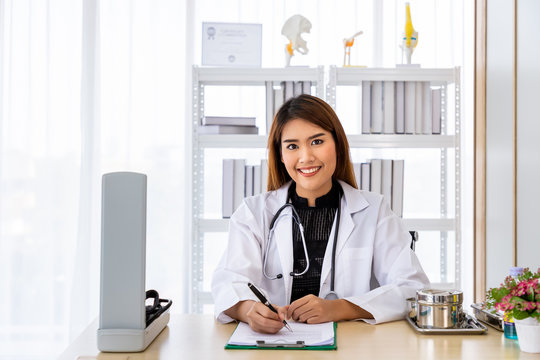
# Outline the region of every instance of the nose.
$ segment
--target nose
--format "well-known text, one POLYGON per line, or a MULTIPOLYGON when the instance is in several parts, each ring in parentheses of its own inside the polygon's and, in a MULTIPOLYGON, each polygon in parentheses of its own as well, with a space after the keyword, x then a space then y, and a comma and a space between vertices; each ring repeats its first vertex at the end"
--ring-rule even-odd
POLYGON ((301 149, 301 151, 299 161, 301 163, 311 163, 313 162, 315 158, 314 154, 312 150, 309 146, 306 146, 301 149))

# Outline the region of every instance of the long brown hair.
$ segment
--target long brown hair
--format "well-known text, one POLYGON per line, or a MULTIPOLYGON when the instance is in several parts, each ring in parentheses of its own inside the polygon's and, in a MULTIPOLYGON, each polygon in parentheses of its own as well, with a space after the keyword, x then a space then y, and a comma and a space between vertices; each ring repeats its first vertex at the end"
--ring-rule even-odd
POLYGON ((290 121, 296 119, 301 119, 309 122, 331 133, 335 142, 336 150, 336 168, 332 178, 341 180, 356 188, 357 186, 350 158, 350 153, 348 141, 343 128, 334 110, 324 101, 316 97, 304 94, 289 100, 282 105, 275 116, 270 131, 268 139, 268 173, 267 190, 270 191, 278 189, 291 179, 284 165, 281 160, 281 139, 284 126, 290 121))

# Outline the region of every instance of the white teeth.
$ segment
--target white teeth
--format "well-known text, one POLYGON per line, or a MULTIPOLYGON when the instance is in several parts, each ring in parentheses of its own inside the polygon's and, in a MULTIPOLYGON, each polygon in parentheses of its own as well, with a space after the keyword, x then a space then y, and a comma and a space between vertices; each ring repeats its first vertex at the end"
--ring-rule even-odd
POLYGON ((300 172, 307 174, 313 173, 319 170, 321 168, 319 167, 315 167, 317 168, 305 169, 299 169, 300 172))

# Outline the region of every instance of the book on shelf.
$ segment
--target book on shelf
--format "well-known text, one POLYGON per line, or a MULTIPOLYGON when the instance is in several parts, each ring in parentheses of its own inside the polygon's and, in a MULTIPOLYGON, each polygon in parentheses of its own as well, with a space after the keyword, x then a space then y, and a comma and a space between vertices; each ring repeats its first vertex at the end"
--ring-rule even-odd
POLYGON ((385 198, 390 205, 392 202, 392 172, 393 160, 389 159, 383 159, 381 167, 381 193, 385 198))
POLYGON ((223 175, 222 180, 222 214, 223 218, 230 218, 234 211, 234 159, 223 159, 223 166, 222 171, 223 175))
POLYGON ((266 133, 268 134, 270 130, 273 120, 275 113, 274 108, 275 110, 274 103, 274 93, 273 82, 271 81, 266 81, 265 83, 266 101, 266 133))
MULTIPOLYGON (((289 99, 294 97, 294 82, 292 81, 282 81, 281 84, 282 90, 283 88, 284 98, 284 102, 288 101, 289 99)), ((275 110, 277 111, 279 108, 275 110)))
POLYGON ((253 168, 253 195, 256 195, 261 193, 261 165, 254 165, 253 168))
POLYGON ((383 106, 384 112, 383 119, 383 134, 392 134, 396 133, 395 124, 395 102, 394 104, 395 96, 395 86, 393 81, 383 81, 383 106))
POLYGON ((233 201, 235 211, 242 202, 245 196, 245 172, 246 174, 245 167, 246 163, 245 159, 234 159, 234 179, 233 177, 234 185, 233 195, 234 203, 233 201))
POLYGON ((382 171, 382 160, 380 159, 372 159, 371 161, 370 174, 370 191, 377 193, 381 193, 382 171))
POLYGON ((239 126, 256 126, 256 117, 237 117, 215 116, 203 116, 201 120, 202 126, 215 125, 239 126))
POLYGON ((392 198, 391 207, 395 214, 402 218, 403 215, 403 202, 404 180, 404 160, 393 160, 392 179, 392 198))
POLYGON ((284 101, 284 90, 282 86, 275 88, 274 89, 274 96, 273 113, 272 120, 273 122, 273 118, 279 109, 283 105, 284 101))
POLYGON ((373 81, 372 85, 371 98, 371 133, 378 134, 382 133, 383 121, 383 112, 384 114, 383 105, 383 90, 382 81, 373 81))
POLYGON ((416 112, 415 108, 416 102, 416 83, 412 81, 406 81, 405 84, 405 134, 414 134, 415 130, 415 120, 416 112))
POLYGON ((246 165, 245 168, 245 188, 244 193, 245 193, 244 197, 249 197, 254 195, 254 169, 253 165, 246 165))
POLYGON ((222 214, 223 218, 229 218, 240 205, 245 197, 253 196, 266 191, 267 178, 267 159, 262 159, 259 165, 246 165, 246 159, 223 159, 222 180, 222 214))
POLYGON ((301 81, 295 81, 294 84, 294 97, 296 97, 301 95, 304 93, 303 90, 303 82, 301 81))
POLYGON ((302 90, 303 88, 303 94, 306 94, 311 95, 311 90, 312 82, 310 81, 303 81, 302 90))
POLYGON ((199 134, 211 135, 212 134, 258 134, 258 127, 254 126, 248 126, 226 125, 206 125, 204 126, 199 126, 198 129, 199 134))
POLYGON ((424 89, 423 82, 416 82, 415 90, 416 88, 415 97, 415 122, 414 127, 415 125, 414 132, 416 134, 422 134, 423 114, 423 98, 424 89))
POLYGON ((405 85, 404 81, 399 81, 395 83, 395 130, 396 134, 405 134, 405 85))
POLYGON ((360 189, 363 190, 370 191, 370 186, 371 176, 370 172, 371 168, 371 164, 369 163, 361 163, 361 177, 360 175, 361 180, 359 186, 360 189))
POLYGON ((441 111, 442 107, 441 102, 441 88, 439 87, 432 90, 432 134, 441 134, 441 130, 442 116, 441 111))
POLYGON ((422 133, 427 135, 432 134, 432 95, 431 86, 429 82, 424 82, 423 101, 423 114, 422 133))
POLYGON ((362 123, 361 130, 363 134, 367 134, 371 133, 371 81, 362 81, 362 123))

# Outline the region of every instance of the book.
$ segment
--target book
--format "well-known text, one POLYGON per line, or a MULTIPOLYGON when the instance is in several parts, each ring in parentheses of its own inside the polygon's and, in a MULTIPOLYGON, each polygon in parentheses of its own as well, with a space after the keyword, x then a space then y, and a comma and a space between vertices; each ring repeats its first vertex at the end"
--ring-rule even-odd
POLYGON ((233 206, 235 211, 239 207, 243 200, 245 196, 245 159, 234 159, 233 189, 233 206))
POLYGON ((423 95, 424 91, 423 82, 416 82, 415 101, 415 127, 414 134, 422 134, 423 116, 423 95))
POLYGON ((222 218, 230 218, 234 211, 234 185, 233 181, 234 175, 234 159, 223 159, 222 180, 222 218))
POLYGON ((239 126, 256 126, 256 117, 236 117, 214 116, 204 116, 201 120, 202 126, 215 125, 239 126))
POLYGON ((214 134, 258 134, 258 127, 254 126, 246 126, 224 125, 207 125, 203 126, 199 126, 198 129, 199 134, 207 134, 205 135, 214 134))
POLYGON ((282 90, 283 88, 284 98, 284 102, 288 101, 289 99, 294 97, 294 82, 292 81, 282 81, 281 84, 282 90))
POLYGON ((371 191, 370 190, 370 184, 371 176, 370 172, 371 168, 371 164, 369 163, 361 163, 361 182, 359 185, 361 190, 371 191))
POLYGON ((393 160, 392 183, 392 198, 391 207, 395 214, 401 217, 403 216, 403 201, 404 179, 404 160, 393 160))
POLYGON ((379 134, 382 133, 383 121, 383 90, 382 81, 374 81, 372 85, 371 100, 371 133, 379 134))
POLYGON ((295 97, 299 96, 303 94, 303 82, 301 81, 298 81, 294 82, 294 93, 293 91, 294 97, 295 97))
POLYGON ((402 80, 395 83, 395 134, 405 134, 405 84, 402 80))
POLYGON ((275 114, 274 101, 274 95, 273 82, 271 81, 266 81, 265 83, 266 97, 266 133, 268 134, 270 131, 273 120, 275 114))
POLYGON ((383 86, 384 90, 383 103, 384 114, 383 129, 383 134, 395 134, 395 107, 394 100, 395 86, 393 81, 384 81, 383 86))
POLYGON ((261 165, 254 165, 253 168, 253 195, 257 195, 257 194, 261 193, 261 165))
POLYGON ((405 84, 405 134, 413 134, 415 131, 415 119, 416 113, 415 109, 416 101, 415 99, 416 95, 416 83, 412 81, 406 81, 405 84))
POLYGON ((244 188, 245 197, 248 197, 253 196, 254 192, 254 169, 252 165, 246 165, 245 168, 245 190, 244 188))
POLYGON ((390 159, 383 159, 382 162, 381 190, 381 194, 385 197, 386 201, 390 204, 392 203, 392 171, 393 161, 390 159))
POLYGON ((275 117, 275 115, 284 103, 284 89, 281 87, 279 87, 274 89, 274 109, 273 113, 275 117))
POLYGON ((267 188, 268 170, 268 162, 266 159, 262 159, 261 162, 261 185, 260 189, 261 193, 263 193, 267 192, 267 188))
POLYGON ((424 82, 423 103, 423 116, 422 133, 428 135, 432 134, 432 99, 431 84, 428 82, 424 82))
POLYGON ((371 161, 370 172, 370 191, 380 194, 382 189, 381 184, 382 186, 382 160, 380 159, 372 159, 371 161))
POLYGON ((441 134, 441 126, 442 116, 441 111, 442 107, 441 100, 441 87, 432 90, 432 134, 441 134))
POLYGON ((362 81, 362 103, 361 101, 362 107, 362 134, 369 134, 371 131, 371 81, 362 81))
POLYGON ((303 85, 302 86, 303 90, 303 94, 306 94, 311 95, 311 88, 312 84, 311 81, 303 81, 303 85))

